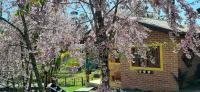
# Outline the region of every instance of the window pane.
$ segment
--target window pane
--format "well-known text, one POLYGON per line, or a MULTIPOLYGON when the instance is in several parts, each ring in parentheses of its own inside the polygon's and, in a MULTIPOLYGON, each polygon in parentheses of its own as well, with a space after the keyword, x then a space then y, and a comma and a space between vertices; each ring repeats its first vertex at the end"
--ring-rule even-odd
POLYGON ((140 48, 133 47, 132 49, 132 53, 134 57, 132 62, 132 66, 139 67, 149 67, 154 68, 158 68, 162 67, 160 65, 160 50, 159 46, 150 46, 145 49, 143 50, 146 50, 144 54, 146 55, 142 56, 139 54, 138 53, 138 52, 140 48))

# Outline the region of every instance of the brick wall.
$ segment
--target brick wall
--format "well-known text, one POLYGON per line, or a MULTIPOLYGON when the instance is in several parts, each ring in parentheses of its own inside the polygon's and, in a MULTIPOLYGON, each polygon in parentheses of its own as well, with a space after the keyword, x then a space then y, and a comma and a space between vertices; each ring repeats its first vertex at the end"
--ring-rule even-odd
POLYGON ((130 65, 125 58, 122 58, 120 59, 121 63, 120 69, 121 73, 121 86, 124 88, 133 88, 131 89, 137 88, 145 90, 150 90, 156 92, 165 92, 174 91, 178 90, 178 86, 175 80, 174 79, 172 74, 178 75, 178 62, 180 59, 180 58, 177 53, 173 53, 172 43, 168 36, 168 34, 163 32, 157 31, 151 31, 148 40, 144 41, 148 44, 149 43, 159 42, 160 43, 167 43, 163 48, 163 71, 153 71, 153 74, 140 74, 135 70, 130 69, 130 65))

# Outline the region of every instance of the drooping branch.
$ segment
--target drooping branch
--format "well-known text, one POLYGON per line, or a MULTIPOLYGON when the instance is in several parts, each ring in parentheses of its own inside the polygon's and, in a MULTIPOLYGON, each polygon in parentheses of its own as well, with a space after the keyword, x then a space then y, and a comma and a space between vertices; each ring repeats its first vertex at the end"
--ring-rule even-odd
POLYGON ((16 26, 15 25, 4 18, 2 17, 0 17, 0 21, 1 20, 5 22, 14 28, 23 36, 24 36, 24 35, 23 31, 16 26))

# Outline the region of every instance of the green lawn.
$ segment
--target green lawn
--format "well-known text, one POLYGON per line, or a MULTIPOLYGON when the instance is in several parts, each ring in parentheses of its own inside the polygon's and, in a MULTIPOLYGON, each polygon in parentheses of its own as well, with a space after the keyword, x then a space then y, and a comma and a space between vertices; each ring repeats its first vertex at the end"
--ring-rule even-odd
POLYGON ((61 88, 68 92, 73 92, 73 91, 78 89, 83 87, 81 86, 71 86, 67 87, 63 87, 61 88))
MULTIPOLYGON (((85 83, 86 78, 85 71, 83 70, 74 74, 70 74, 70 77, 67 73, 63 74, 59 74, 55 76, 60 76, 58 78, 58 82, 59 86, 63 87, 61 88, 68 92, 73 92, 73 91, 83 87, 84 87, 86 86, 82 86, 82 77, 85 83), (76 81, 75 86, 73 85, 74 83, 74 78, 76 81), (65 79, 66 77, 66 81, 67 85, 65 85, 65 79)), ((98 78, 94 78, 94 73, 93 71, 90 75, 90 80, 94 80, 98 78)), ((100 70, 95 71, 98 72, 100 75, 100 70)))
MULTIPOLYGON (((69 76, 66 74, 60 74, 56 76, 59 76, 58 81, 58 82, 60 86, 64 86, 65 82, 65 77, 66 79, 66 83, 71 84, 73 84, 75 78, 76 82, 76 85, 80 85, 81 87, 82 84, 81 82, 83 77, 84 82, 86 79, 85 71, 83 70, 81 71, 74 74, 70 74, 70 76, 69 76)), ((97 79, 93 77, 94 73, 93 71, 90 75, 90 80, 94 80, 97 79)), ((99 69, 98 72, 100 73, 99 69)))

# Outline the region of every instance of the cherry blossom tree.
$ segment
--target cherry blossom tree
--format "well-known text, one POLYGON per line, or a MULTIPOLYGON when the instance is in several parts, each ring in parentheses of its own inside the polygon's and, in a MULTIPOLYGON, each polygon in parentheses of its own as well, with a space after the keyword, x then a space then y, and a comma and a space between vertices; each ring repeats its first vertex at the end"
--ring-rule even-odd
MULTIPOLYGON (((55 10, 54 5, 53 3, 46 3, 44 6, 44 2, 26 1, 16 1, 11 3, 16 4, 17 4, 18 8, 14 17, 13 15, 10 21, 9 21, 2 17, 1 18, 1 27, 4 31, 2 37, 1 35, 2 40, 1 47, 2 50, 7 50, 7 53, 2 53, 6 51, 1 51, 1 56, 6 58, 1 58, 10 64, 3 62, 0 62, 6 64, 7 67, 11 64, 16 63, 20 63, 18 64, 13 64, 18 66, 15 70, 14 66, 9 66, 12 67, 14 71, 18 68, 22 70, 23 68, 24 70, 22 74, 26 77, 24 87, 28 85, 30 88, 32 73, 29 73, 33 70, 35 76, 39 87, 42 88, 39 92, 43 92, 42 80, 38 69, 37 64, 41 64, 50 65, 47 63, 52 63, 52 62, 57 56, 61 49, 62 50, 67 50, 80 48, 77 43, 78 41, 81 37, 81 29, 80 25, 79 28, 76 23, 71 21, 66 18, 69 17, 66 13, 61 10, 55 10), (6 57, 8 55, 11 57, 6 57), (10 48, 12 45, 12 49, 10 48), (29 85, 28 83, 29 80, 29 85)), ((76 56, 80 54, 80 53, 75 52, 70 55, 72 56, 76 56)), ((52 64, 51 64, 50 68, 56 65, 52 64)), ((81 58, 77 60, 81 61, 81 58)))
MULTIPOLYGON (((23 70, 20 68, 22 64, 21 59, 19 58, 21 58, 18 50, 16 49, 20 49, 19 41, 17 36, 11 37, 17 33, 15 32, 9 32, 7 31, 11 29, 12 28, 8 28, 10 27, 3 25, 5 26, 0 26, 3 27, 4 31, 4 32, 1 33, 1 37, 0 38, 1 44, 0 49, 1 47, 0 54, 0 58, 1 56, 0 62, 2 66, 0 69, 1 73, 0 71, 1 78, 0 79, 4 86, 9 85, 10 81, 15 82, 14 79, 19 79, 20 81, 19 77, 22 75, 24 75, 24 70, 23 70), (18 40, 13 40, 16 39, 18 40), (4 85, 5 84, 7 85, 4 85)), ((15 88, 15 85, 12 86, 15 88)))
MULTIPOLYGON (((117 49, 120 52, 124 54, 127 58, 131 58, 131 46, 136 45, 143 45, 143 39, 147 38, 148 34, 146 34, 147 30, 138 23, 138 20, 140 20, 140 17, 144 17, 146 10, 145 4, 149 3, 158 13, 161 12, 166 16, 166 20, 173 31, 169 33, 170 37, 171 37, 173 42, 175 42, 174 37, 179 36, 178 32, 181 24, 182 26, 182 21, 187 22, 184 24, 188 25, 188 30, 184 38, 181 42, 180 48, 186 53, 188 53, 188 49, 192 49, 197 55, 199 45, 198 40, 199 42, 199 37, 197 33, 198 28, 196 24, 196 20, 199 16, 196 11, 192 9, 191 4, 189 4, 184 0, 127 0, 75 0, 78 2, 75 7, 80 6, 83 10, 83 11, 90 22, 91 30, 92 33, 85 36, 88 38, 92 37, 95 44, 94 44, 98 49, 99 54, 99 58, 102 62, 101 61, 102 75, 102 87, 100 91, 104 92, 109 89, 109 78, 108 59, 108 55, 113 49, 117 49), (180 15, 182 11, 185 11, 186 18, 180 15), (84 5, 89 7, 86 8, 85 9, 84 5)), ((73 1, 68 0, 68 3, 72 3, 73 1)), ((78 8, 77 11, 78 13, 78 8)))
MULTIPOLYGON (((110 52, 117 49, 117 51, 124 54, 128 58, 132 58, 131 52, 131 48, 134 44, 138 46, 143 45, 143 39, 148 37, 147 31, 149 31, 137 22, 144 16, 147 11, 145 4, 149 3, 158 12, 162 12, 166 15, 166 20, 170 26, 173 31, 169 33, 169 34, 172 39, 177 36, 178 36, 179 28, 182 23, 184 19, 188 27, 188 30, 185 36, 185 39, 181 41, 181 47, 185 53, 188 53, 188 49, 192 49, 197 55, 199 52, 199 36, 197 33, 200 27, 197 27, 196 20, 199 16, 195 10, 184 0, 30 0, 32 1, 24 0, 18 0, 17 3, 18 10, 17 11, 18 19, 21 19, 21 22, 16 21, 23 25, 18 27, 1 17, 0 19, 14 28, 21 39, 26 48, 33 69, 39 86, 42 87, 42 83, 39 77, 39 74, 36 63, 36 56, 34 53, 37 47, 44 47, 42 50, 49 55, 49 59, 51 56, 55 56, 57 48, 54 44, 57 44, 57 41, 62 43, 62 46, 68 46, 68 44, 83 42, 87 46, 96 46, 97 50, 99 56, 98 57, 101 62, 100 64, 102 71, 102 85, 99 91, 103 92, 107 92, 109 90, 109 78, 108 57, 110 52), (57 26, 62 24, 56 23, 65 19, 61 18, 56 19, 55 17, 48 17, 50 15, 56 14, 61 16, 58 17, 63 17, 63 13, 60 11, 71 10, 73 11, 69 12, 77 17, 70 17, 75 21, 73 22, 76 26, 67 28, 70 25, 64 25, 67 30, 71 28, 77 31, 80 31, 81 36, 75 35, 72 37, 67 35, 67 41, 61 37, 53 36, 52 35, 51 31, 48 31, 40 33, 40 31, 29 31, 29 28, 35 27, 33 29, 41 30, 51 28, 57 30, 64 27, 57 26), (48 34, 47 37, 50 42, 46 42, 47 46, 52 46, 49 48, 44 46, 42 41, 46 39, 44 34, 48 34), (186 18, 182 18, 180 15, 181 11, 185 11, 186 18), (49 23, 52 18, 57 21, 53 23, 49 26, 45 26, 49 23), (28 23, 35 24, 35 25, 31 27, 28 23), (40 39, 38 34, 42 34, 40 39), (34 40, 39 38, 41 41, 34 40), (48 12, 50 11, 54 11, 56 13, 48 12), (51 19, 45 19, 47 18, 51 18, 51 19), (51 39, 51 37, 55 39, 51 39), (38 43, 39 45, 35 45, 38 43), (89 30, 85 29, 88 28, 89 30)), ((57 35, 65 33, 65 31, 57 32, 52 31, 57 35)), ((69 22, 69 19, 65 20, 69 22)), ((66 23, 60 22, 64 24, 66 23)))

